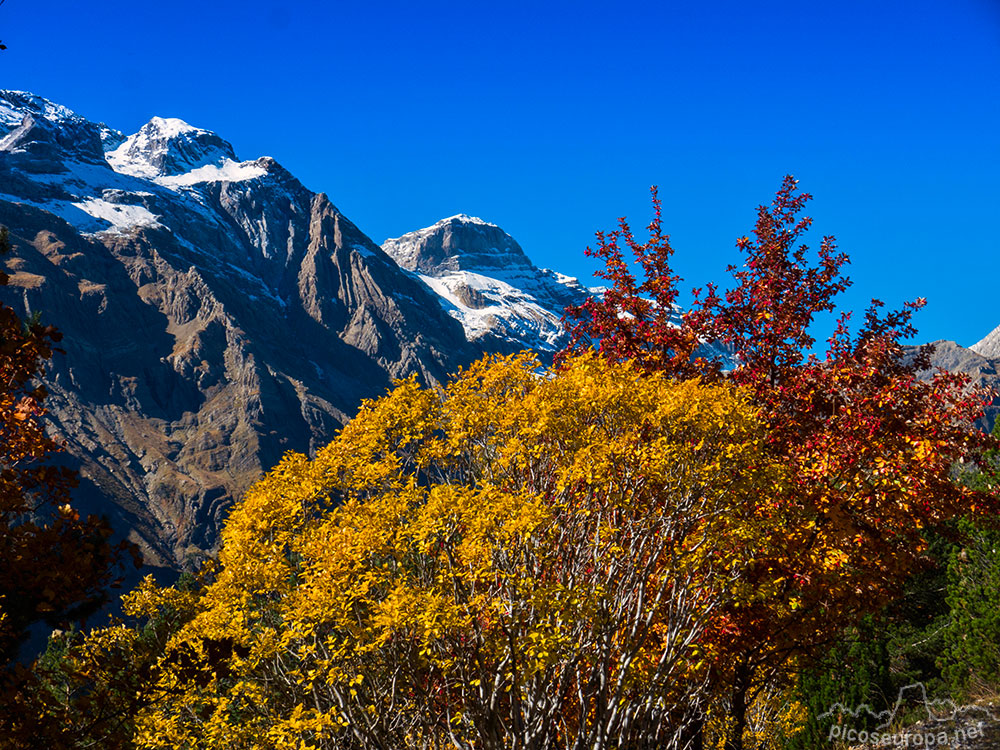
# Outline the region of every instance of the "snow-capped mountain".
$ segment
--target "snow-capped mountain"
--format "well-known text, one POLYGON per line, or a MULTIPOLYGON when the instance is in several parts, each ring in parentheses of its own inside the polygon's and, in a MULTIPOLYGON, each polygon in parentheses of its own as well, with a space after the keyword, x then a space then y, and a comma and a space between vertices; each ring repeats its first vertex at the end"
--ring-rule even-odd
POLYGON ((129 136, 29 93, 0 91, 0 223, 10 230, 15 251, 1 260, 11 278, 0 297, 26 314, 36 311, 63 332, 65 356, 56 356, 47 377, 52 423, 83 476, 82 503, 114 516, 154 563, 174 567, 216 544, 218 528, 230 502, 288 449, 307 451, 328 441, 365 398, 383 394, 393 379, 414 372, 434 382, 476 356, 460 325, 443 311, 436 295, 393 261, 321 193, 312 193, 270 157, 242 162, 222 137, 175 119, 155 118, 129 136))
POLYGON ((468 338, 486 350, 508 352, 529 348, 548 355, 563 347, 568 340, 561 320, 566 306, 581 304, 591 293, 575 279, 548 269, 539 269, 530 261, 516 241, 496 225, 475 217, 460 214, 442 220, 433 225, 384 242, 381 248, 402 267, 415 274, 439 296, 446 311, 463 325, 468 338))

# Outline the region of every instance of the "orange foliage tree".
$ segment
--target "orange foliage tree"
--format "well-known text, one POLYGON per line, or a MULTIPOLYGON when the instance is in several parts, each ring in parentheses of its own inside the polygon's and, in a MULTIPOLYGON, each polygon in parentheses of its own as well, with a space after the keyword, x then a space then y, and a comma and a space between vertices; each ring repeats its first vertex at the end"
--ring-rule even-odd
POLYGON ((823 357, 813 353, 812 325, 817 314, 836 311, 835 297, 851 284, 841 271, 848 257, 837 251, 832 237, 824 237, 813 262, 801 238, 812 220, 799 216, 810 195, 798 192, 794 178, 786 177, 771 206, 759 206, 754 233, 736 242, 745 259, 740 267, 730 266, 735 285, 723 294, 713 285, 695 292, 694 309, 682 315, 676 303, 678 277, 671 271, 669 238, 662 230, 660 203, 653 189, 654 216, 646 243, 637 241, 624 217, 615 231, 597 236, 598 245, 587 253, 604 261, 608 293, 570 310, 571 351, 595 347, 610 360, 634 360, 642 370, 710 382, 731 381, 750 394, 769 430, 767 452, 789 469, 789 482, 758 498, 753 511, 770 525, 771 541, 748 550, 747 590, 719 619, 717 678, 728 723, 726 748, 742 749, 748 708, 760 692, 861 615, 878 610, 926 560, 927 529, 960 515, 996 509, 995 497, 953 482, 953 466, 974 459, 990 440, 974 426, 983 404, 964 376, 939 371, 929 382, 917 376, 930 365, 927 346, 911 363, 905 363, 901 342, 915 333, 910 316, 925 303, 922 298, 886 315, 875 299, 856 334, 849 330, 849 314, 841 315, 823 357), (638 281, 626 260, 625 249, 631 252, 644 278, 638 281))

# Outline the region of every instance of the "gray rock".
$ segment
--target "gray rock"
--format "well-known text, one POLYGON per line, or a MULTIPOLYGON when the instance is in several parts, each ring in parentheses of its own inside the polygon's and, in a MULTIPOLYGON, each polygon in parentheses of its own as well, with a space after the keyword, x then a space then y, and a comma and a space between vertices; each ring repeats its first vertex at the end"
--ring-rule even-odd
MULTIPOLYGON (((991 431, 1000 411, 1000 376, 997 371, 1000 366, 1000 358, 989 358, 969 348, 962 347, 953 341, 940 340, 931 343, 933 350, 930 357, 931 367, 921 373, 921 377, 929 380, 938 369, 967 374, 970 378, 970 385, 981 390, 986 394, 988 402, 984 416, 979 422, 979 426, 986 431, 991 431)), ((912 363, 919 347, 907 346, 904 350, 904 358, 912 363)))

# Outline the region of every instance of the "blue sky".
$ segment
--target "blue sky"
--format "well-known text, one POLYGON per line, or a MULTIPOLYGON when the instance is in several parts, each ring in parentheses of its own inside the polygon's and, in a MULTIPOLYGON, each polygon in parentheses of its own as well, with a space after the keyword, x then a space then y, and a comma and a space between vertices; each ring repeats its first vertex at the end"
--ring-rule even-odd
POLYGON ((733 242, 752 227, 755 205, 768 201, 786 172, 816 197, 810 209, 818 234, 834 234, 853 260, 849 273, 856 283, 843 302, 860 313, 872 295, 894 305, 921 295, 930 301, 917 320, 921 341, 947 337, 969 346, 1000 323, 996 271, 1000 253, 1000 0, 844 2, 672 2, 612 4, 556 2, 469 3, 206 1, 80 3, 63 0, 7 0, 0 8, 0 37, 10 48, 0 56, 0 87, 33 91, 130 134, 154 115, 181 118, 230 139, 242 159, 272 154, 312 189, 323 192, 377 242, 460 212, 481 216, 507 229, 538 264, 586 278, 595 268, 582 249, 624 213, 641 227, 649 220, 648 187, 658 184, 685 288, 726 279, 725 266, 739 260, 733 242))

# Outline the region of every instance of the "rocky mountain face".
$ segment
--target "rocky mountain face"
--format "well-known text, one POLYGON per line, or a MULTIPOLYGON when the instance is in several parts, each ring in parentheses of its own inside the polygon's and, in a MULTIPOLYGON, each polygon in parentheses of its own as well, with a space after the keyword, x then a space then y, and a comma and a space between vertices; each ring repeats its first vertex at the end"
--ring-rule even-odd
MULTIPOLYGON (((982 341, 970 348, 963 347, 952 341, 940 340, 932 343, 934 350, 931 356, 931 369, 922 373, 922 377, 930 378, 937 369, 964 373, 970 376, 970 386, 984 390, 989 396, 989 402, 979 426, 986 431, 991 430, 1000 412, 1000 356, 984 356, 980 352, 982 341)), ((917 347, 905 347, 906 356, 911 357, 916 353, 917 347)))
POLYGON ((515 240, 496 225, 475 217, 457 215, 440 221, 432 226, 384 242, 381 248, 403 268, 413 273, 438 295, 445 310, 463 325, 467 337, 485 350, 507 353, 529 348, 548 356, 563 347, 568 340, 561 321, 566 306, 578 305, 592 293, 575 279, 548 269, 538 269, 528 258, 515 240))
POLYGON ((312 193, 270 157, 241 162, 222 137, 177 120, 155 118, 130 137, 27 93, 0 92, 0 223, 10 228, 15 252, 1 259, 12 279, 0 292, 4 301, 28 315, 36 312, 63 332, 63 353, 53 359, 48 376, 50 420, 83 478, 80 502, 107 513, 138 542, 151 564, 183 569, 214 546, 227 506, 287 450, 309 451, 329 440, 365 398, 383 394, 393 379, 415 373, 434 383, 479 353, 421 280, 404 271, 320 193, 312 193))
POLYGON ((942 367, 969 373, 974 383, 992 391, 992 399, 984 420, 983 428, 991 431, 1000 412, 1000 326, 981 340, 968 349, 964 349, 950 342, 942 342, 946 345, 940 348, 941 352, 936 355, 942 367), (947 345, 954 345, 953 354, 947 345))

